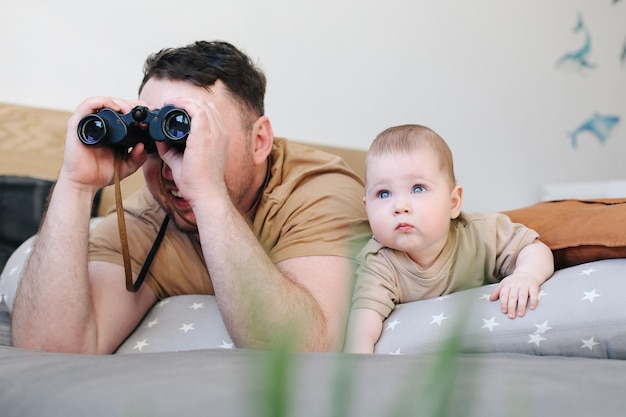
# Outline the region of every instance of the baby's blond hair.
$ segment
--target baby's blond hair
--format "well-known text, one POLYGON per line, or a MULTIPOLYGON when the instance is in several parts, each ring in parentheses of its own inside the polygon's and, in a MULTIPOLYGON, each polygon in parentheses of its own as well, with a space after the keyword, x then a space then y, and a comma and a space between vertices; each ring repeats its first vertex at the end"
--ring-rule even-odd
POLYGON ((425 126, 414 124, 407 124, 388 128, 378 134, 372 143, 367 153, 366 164, 367 171, 367 161, 372 157, 388 154, 407 153, 417 151, 426 146, 433 150, 439 161, 439 167, 441 171, 447 178, 451 187, 455 187, 456 183, 452 153, 446 142, 433 130, 425 126))

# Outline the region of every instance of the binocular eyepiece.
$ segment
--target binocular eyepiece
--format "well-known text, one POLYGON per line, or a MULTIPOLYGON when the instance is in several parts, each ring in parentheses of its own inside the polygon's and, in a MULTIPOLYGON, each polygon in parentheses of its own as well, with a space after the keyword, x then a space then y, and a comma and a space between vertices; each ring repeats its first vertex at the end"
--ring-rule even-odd
POLYGON ((128 114, 120 114, 109 108, 104 108, 94 114, 90 114, 83 117, 78 124, 78 136, 82 143, 91 146, 109 146, 121 148, 128 148, 134 146, 139 142, 145 143, 146 149, 149 153, 156 151, 154 141, 168 142, 184 149, 187 137, 190 130, 190 117, 185 110, 169 105, 162 108, 151 111, 145 106, 136 106, 128 114), (144 123, 147 127, 139 125, 144 123))

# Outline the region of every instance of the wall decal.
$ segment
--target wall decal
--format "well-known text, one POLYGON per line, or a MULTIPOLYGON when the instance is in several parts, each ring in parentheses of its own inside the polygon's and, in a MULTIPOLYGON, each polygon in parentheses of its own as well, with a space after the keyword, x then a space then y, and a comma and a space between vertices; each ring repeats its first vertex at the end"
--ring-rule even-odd
POLYGON ((581 133, 590 133, 594 135, 602 145, 605 143, 612 130, 620 120, 620 116, 603 115, 596 112, 595 114, 584 122, 572 132, 569 133, 572 147, 576 148, 578 144, 578 138, 581 133))
POLYGON ((584 44, 578 50, 564 54, 556 63, 556 68, 565 67, 570 67, 581 72, 584 68, 592 69, 596 67, 596 65, 589 62, 587 58, 591 51, 591 36, 588 29, 584 24, 581 14, 579 12, 577 23, 573 30, 574 33, 582 32, 584 35, 584 44))

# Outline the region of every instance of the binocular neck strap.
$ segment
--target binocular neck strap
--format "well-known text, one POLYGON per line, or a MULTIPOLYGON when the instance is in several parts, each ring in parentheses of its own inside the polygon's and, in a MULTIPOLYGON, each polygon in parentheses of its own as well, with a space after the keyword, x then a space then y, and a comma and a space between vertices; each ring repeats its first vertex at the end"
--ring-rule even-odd
POLYGON ((130 292, 136 292, 142 284, 159 247, 163 239, 170 217, 166 215, 161 225, 160 229, 151 249, 144 263, 136 281, 133 284, 132 272, 124 212, 122 201, 120 178, 121 163, 124 157, 123 153, 117 153, 115 161, 114 177, 115 199, 118 224, 126 282, 126 289, 130 292))

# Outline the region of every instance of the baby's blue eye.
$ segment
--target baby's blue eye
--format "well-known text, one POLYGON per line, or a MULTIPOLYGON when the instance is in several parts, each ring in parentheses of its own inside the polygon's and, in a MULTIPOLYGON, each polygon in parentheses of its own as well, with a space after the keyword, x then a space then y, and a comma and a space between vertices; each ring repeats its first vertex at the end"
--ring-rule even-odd
POLYGON ((390 197, 390 193, 387 191, 381 191, 378 193, 378 197, 382 199, 385 199, 390 197))
POLYGON ((421 193, 425 191, 425 189, 424 187, 419 185, 415 185, 412 190, 412 193, 421 193))

